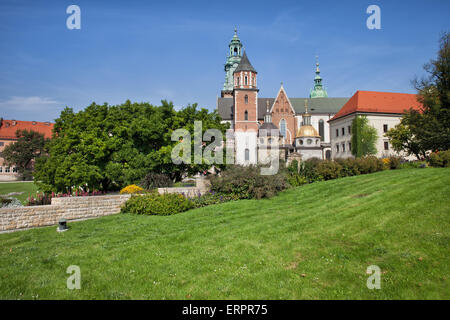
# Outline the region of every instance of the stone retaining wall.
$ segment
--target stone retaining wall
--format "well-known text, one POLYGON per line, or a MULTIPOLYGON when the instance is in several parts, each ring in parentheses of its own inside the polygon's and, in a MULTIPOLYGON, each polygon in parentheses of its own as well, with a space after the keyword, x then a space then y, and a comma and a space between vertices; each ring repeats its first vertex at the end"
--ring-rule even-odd
POLYGON ((51 205, 14 208, 0 208, 0 232, 7 231, 52 225, 57 225, 59 219, 64 218, 68 220, 73 220, 84 219, 108 215, 116 214, 120 212, 120 207, 126 200, 130 198, 130 195, 107 195, 103 196, 71 197, 52 198, 51 205))

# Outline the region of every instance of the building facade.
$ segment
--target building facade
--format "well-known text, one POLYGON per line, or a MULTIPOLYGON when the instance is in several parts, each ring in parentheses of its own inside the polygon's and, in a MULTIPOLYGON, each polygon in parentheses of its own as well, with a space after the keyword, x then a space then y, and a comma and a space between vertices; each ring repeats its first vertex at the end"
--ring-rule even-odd
POLYGON ((51 138, 52 135, 53 123, 47 122, 26 121, 8 120, 0 119, 0 181, 14 181, 19 179, 18 171, 16 167, 12 164, 7 164, 2 156, 2 152, 7 145, 13 143, 18 139, 16 135, 17 130, 32 130, 43 134, 47 138, 51 138))
POLYGON ((395 93, 367 91, 357 91, 334 117, 329 120, 330 127, 332 154, 332 159, 352 157, 351 147, 352 133, 352 123, 356 116, 365 116, 368 120, 368 124, 376 129, 378 138, 376 142, 377 157, 401 156, 410 160, 415 158, 402 153, 398 153, 393 150, 386 135, 387 131, 399 124, 403 113, 411 108, 418 110, 420 109, 420 104, 417 100, 417 95, 413 94, 395 93))

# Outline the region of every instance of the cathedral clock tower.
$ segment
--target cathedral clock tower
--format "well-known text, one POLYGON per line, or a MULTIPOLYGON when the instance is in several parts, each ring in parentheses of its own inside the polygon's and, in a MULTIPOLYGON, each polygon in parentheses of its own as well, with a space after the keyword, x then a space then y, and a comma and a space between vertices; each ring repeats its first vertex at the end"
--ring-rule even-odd
POLYGON ((234 119, 236 162, 243 164, 257 164, 257 135, 259 127, 258 120, 258 107, 257 103, 258 99, 257 77, 257 73, 250 62, 245 51, 239 64, 234 71, 233 76, 233 91, 234 119))
POLYGON ((221 92, 221 97, 232 97, 233 85, 233 75, 234 71, 240 63, 242 56, 242 44, 240 40, 237 35, 237 29, 235 28, 233 37, 229 44, 229 50, 227 55, 227 59, 224 67, 226 74, 225 80, 223 88, 221 92))

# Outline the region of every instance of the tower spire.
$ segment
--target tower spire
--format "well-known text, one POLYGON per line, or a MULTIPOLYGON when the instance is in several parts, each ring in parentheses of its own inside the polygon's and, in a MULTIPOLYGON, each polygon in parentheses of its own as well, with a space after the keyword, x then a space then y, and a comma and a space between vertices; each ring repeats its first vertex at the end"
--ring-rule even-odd
POLYGON ((318 56, 316 56, 316 72, 315 70, 316 75, 314 79, 314 89, 311 90, 310 94, 310 98, 328 97, 326 90, 323 87, 322 83, 322 79, 320 75, 320 70, 319 65, 318 56))
POLYGON ((242 51, 243 45, 240 40, 237 34, 237 28, 235 25, 234 30, 234 34, 231 40, 228 45, 229 48, 225 65, 224 70, 226 74, 224 83, 221 95, 223 97, 231 97, 231 93, 233 89, 233 75, 234 71, 239 64, 242 58, 242 51))

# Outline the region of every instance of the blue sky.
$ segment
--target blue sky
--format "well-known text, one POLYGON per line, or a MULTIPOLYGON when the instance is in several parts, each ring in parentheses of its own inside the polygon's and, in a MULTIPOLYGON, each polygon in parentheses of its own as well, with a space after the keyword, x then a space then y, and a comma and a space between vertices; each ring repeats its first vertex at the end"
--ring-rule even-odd
POLYGON ((330 97, 349 97, 357 90, 367 90, 414 93, 410 80, 423 74, 422 65, 437 54, 439 34, 450 29, 450 0, 394 1, 357 0, 321 1, 162 1, 36 0, 0 0, 0 116, 6 119, 53 121, 66 105, 79 110, 93 102, 115 104, 123 103, 127 99, 159 104, 161 99, 171 100, 177 108, 196 102, 202 107, 214 109, 224 81, 224 65, 228 47, 235 25, 251 62, 258 72, 260 97, 274 97, 282 81, 289 97, 306 97, 313 84, 315 56, 319 56, 322 74, 330 97), (66 7, 76 3, 81 9, 81 30, 68 30, 66 26, 66 7), (366 9, 371 3, 381 7, 381 30, 369 30, 366 26, 366 9))

